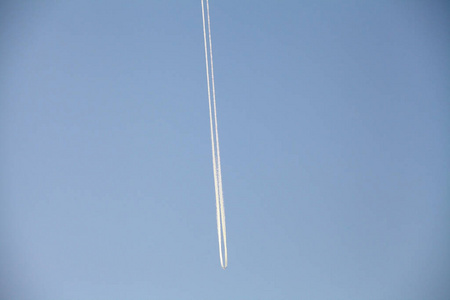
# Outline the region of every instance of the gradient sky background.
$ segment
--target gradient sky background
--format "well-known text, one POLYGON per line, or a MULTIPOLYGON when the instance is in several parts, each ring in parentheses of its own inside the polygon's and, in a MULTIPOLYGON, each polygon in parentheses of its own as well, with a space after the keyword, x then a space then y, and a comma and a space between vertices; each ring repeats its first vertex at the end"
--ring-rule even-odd
POLYGON ((221 154, 228 237, 229 268, 223 272, 219 263, 201 11, 201 1, 78 1, 3 1, 0 7, 0 186, 0 298, 16 300, 187 299, 409 299, 450 299, 450 7, 443 1, 236 1, 210 1, 221 154))

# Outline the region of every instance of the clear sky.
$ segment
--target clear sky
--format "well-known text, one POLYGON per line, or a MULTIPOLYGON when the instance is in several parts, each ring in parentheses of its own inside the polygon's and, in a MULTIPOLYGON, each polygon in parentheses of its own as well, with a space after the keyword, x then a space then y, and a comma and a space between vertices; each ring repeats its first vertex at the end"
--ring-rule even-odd
POLYGON ((274 1, 210 1, 218 115, 228 239, 229 266, 224 272, 219 263, 203 38, 200 0, 196 1, 2 1, 0 12, 0 299, 27 300, 202 299, 358 299, 450 300, 450 55, 450 9, 446 1, 274 1))

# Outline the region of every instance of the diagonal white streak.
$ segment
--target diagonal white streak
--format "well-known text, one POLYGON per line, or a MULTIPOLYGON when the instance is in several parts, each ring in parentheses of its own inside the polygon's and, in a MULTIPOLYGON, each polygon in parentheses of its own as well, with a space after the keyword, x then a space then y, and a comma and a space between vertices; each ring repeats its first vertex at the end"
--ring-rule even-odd
POLYGON ((215 133, 217 152, 217 172, 219 192, 220 206, 220 212, 221 226, 223 238, 224 252, 225 263, 221 266, 226 269, 227 263, 227 254, 226 231, 225 216, 223 195, 222 184, 221 164, 220 155, 219 138, 218 134, 217 115, 216 105, 215 88, 214 72, 213 63, 212 44, 211 35, 210 21, 209 6, 209 0, 206 0, 207 7, 208 25, 210 58, 211 66, 211 74, 212 90, 214 109, 215 133))
POLYGON ((221 233, 220 218, 220 200, 218 190, 218 181, 216 169, 216 164, 215 145, 213 135, 214 137, 213 123, 211 103, 211 94, 210 83, 209 66, 208 57, 207 42, 205 25, 204 8, 203 0, 202 1, 202 7, 203 27, 204 39, 205 51, 206 71, 207 75, 208 95, 209 107, 210 121, 211 139, 212 149, 213 167, 215 190, 216 204, 216 208, 217 226, 219 243, 220 253, 220 257, 221 265, 223 260, 222 257, 221 236, 220 231, 221 233))
POLYGON ((208 25, 209 57, 210 63, 208 61, 208 45, 206 31, 204 0, 201 0, 202 6, 203 29, 205 50, 205 57, 207 78, 210 124, 212 151, 214 178, 216 203, 216 213, 218 237, 221 265, 224 270, 227 266, 227 252, 226 229, 223 195, 221 169, 220 155, 218 131, 215 90, 214 77, 212 49, 211 32, 209 9, 209 1, 206 0, 206 10, 208 25), (212 93, 213 105, 211 105, 211 85, 212 87, 212 93), (211 66, 211 79, 210 81, 209 63, 211 66), (223 240, 223 248, 222 245, 222 238, 223 240), (213 108, 214 114, 212 111, 213 108))

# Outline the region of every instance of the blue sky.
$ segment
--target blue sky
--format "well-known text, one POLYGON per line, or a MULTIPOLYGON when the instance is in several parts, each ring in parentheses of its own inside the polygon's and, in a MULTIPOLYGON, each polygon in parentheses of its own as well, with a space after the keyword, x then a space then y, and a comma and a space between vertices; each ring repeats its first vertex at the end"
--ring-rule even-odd
POLYGON ((210 1, 223 182, 227 222, 229 266, 224 272, 219 263, 201 12, 201 1, 80 1, 7 2, 2 4, 0 38, 0 293, 4 299, 72 300, 131 299, 445 299, 450 297, 448 282, 450 278, 450 155, 450 55, 450 10, 444 1, 210 1))

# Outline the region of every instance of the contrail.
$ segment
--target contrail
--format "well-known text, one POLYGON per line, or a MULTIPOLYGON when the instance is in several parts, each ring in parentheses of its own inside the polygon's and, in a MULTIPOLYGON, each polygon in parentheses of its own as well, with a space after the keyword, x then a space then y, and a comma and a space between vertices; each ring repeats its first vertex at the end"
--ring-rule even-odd
POLYGON ((218 131, 215 90, 212 48, 209 7, 209 1, 206 0, 206 9, 208 28, 208 38, 209 44, 207 41, 205 15, 204 0, 201 0, 202 8, 203 28, 205 52, 206 71, 207 75, 208 95, 209 107, 211 140, 215 190, 217 226, 220 257, 221 266, 224 270, 227 266, 227 252, 226 229, 224 203, 223 198, 222 181, 220 155, 218 131), (210 78, 208 55, 208 43, 209 45, 209 57, 211 68, 211 81, 210 78), (212 89, 213 107, 211 104, 211 85, 212 89), (222 238, 223 240, 223 248, 222 245, 222 238), (213 108, 214 113, 211 112, 213 108))

